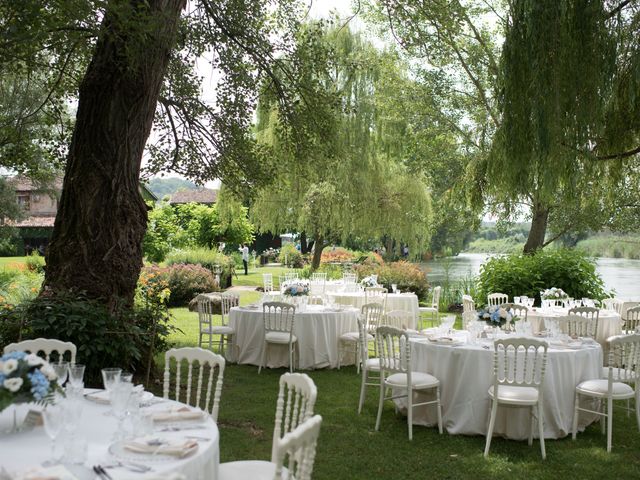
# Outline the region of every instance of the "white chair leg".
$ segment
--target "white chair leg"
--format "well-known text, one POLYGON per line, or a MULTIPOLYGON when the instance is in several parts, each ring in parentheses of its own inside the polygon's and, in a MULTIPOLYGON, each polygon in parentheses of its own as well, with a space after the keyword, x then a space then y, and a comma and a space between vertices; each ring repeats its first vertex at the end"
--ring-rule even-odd
POLYGON ((442 408, 440 400, 440 394, 439 387, 436 387, 437 407, 438 422, 439 434, 443 434, 442 408))
POLYGON ((577 435, 578 424, 579 406, 579 395, 576 391, 574 405, 574 413, 572 425, 572 439, 575 440, 577 435))
POLYGON ((408 423, 408 428, 409 440, 412 441, 413 413, 413 389, 408 384, 407 386, 408 411, 407 419, 408 423))
POLYGON ((609 396, 607 404, 607 452, 611 452, 612 437, 613 403, 613 398, 609 396))
POLYGON ((531 406, 530 411, 530 430, 528 440, 528 445, 532 447, 533 441, 533 431, 535 427, 535 423, 534 408, 535 407, 531 406))
POLYGON ((289 347, 289 367, 290 373, 293 373, 293 356, 294 358, 293 351, 293 346, 290 342, 289 347))
POLYGON ((636 388, 637 390, 637 394, 635 400, 635 404, 636 418, 639 431, 640 429, 640 388, 639 390, 637 386, 636 388))
POLYGON ((498 404, 497 400, 493 399, 492 402, 492 406, 489 426, 487 434, 485 449, 484 453, 484 457, 487 457, 489 452, 495 422, 497 411, 498 404))
POLYGON ((225 335, 220 335, 219 344, 219 354, 223 356, 224 356, 224 345, 225 335))
POLYGON ((362 370, 362 375, 361 388, 359 401, 358 408, 358 414, 360 414, 364 403, 365 397, 366 383, 368 375, 368 371, 365 367, 362 370))
POLYGON ((342 349, 342 343, 343 343, 339 338, 338 343, 338 358, 337 369, 340 370, 341 366, 342 349))
POLYGON ((543 413, 540 403, 536 407, 536 411, 538 418, 539 432, 539 436, 542 459, 546 459, 546 455, 544 435, 543 413))
POLYGON ((384 400, 385 392, 384 380, 381 375, 380 381, 379 398, 379 403, 377 416, 375 430, 378 431, 380 426, 382 412, 384 400))
POLYGON ((360 371, 360 363, 361 365, 360 359, 360 355, 358 355, 359 351, 359 342, 356 342, 355 345, 355 352, 354 352, 357 369, 357 372, 359 375, 360 371))
POLYGON ((604 403, 602 403, 601 407, 601 411, 603 415, 600 418, 601 430, 601 434, 605 435, 606 428, 607 418, 605 414, 605 410, 606 408, 604 403))
POLYGON ((265 367, 266 355, 268 346, 268 342, 264 342, 263 349, 262 357, 261 362, 259 368, 259 374, 264 365, 265 367))

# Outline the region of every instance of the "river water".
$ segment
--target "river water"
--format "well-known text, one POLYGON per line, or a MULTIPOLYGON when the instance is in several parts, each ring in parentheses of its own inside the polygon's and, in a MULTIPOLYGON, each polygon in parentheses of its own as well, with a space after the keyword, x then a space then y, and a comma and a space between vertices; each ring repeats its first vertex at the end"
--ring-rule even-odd
MULTIPOLYGON (((616 296, 622 299, 640 301, 640 260, 608 258, 596 258, 597 272, 601 275, 607 290, 615 290, 616 296)), ((487 254, 462 253, 457 256, 444 259, 438 259, 421 264, 426 271, 429 281, 437 284, 443 281, 447 264, 449 268, 449 280, 456 280, 479 274, 480 266, 493 255, 487 254)))

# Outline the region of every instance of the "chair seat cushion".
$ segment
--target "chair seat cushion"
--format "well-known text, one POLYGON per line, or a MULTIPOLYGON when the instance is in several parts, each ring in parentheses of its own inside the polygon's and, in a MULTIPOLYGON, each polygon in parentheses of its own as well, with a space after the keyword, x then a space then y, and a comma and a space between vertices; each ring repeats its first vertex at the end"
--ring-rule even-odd
POLYGON ((422 313, 437 313, 438 311, 439 310, 434 307, 419 307, 419 312, 422 313))
MULTIPOLYGON (((604 379, 596 379, 590 380, 580 383, 576 388, 577 393, 598 397, 606 397, 608 394, 608 380, 604 379)), ((612 382, 612 397, 615 399, 621 399, 632 398, 634 395, 634 389, 627 384, 619 382, 612 382)))
MULTIPOLYGON (((411 381, 413 389, 420 389, 433 388, 439 386, 439 380, 435 377, 429 374, 420 372, 411 372, 411 381)), ((400 387, 407 387, 407 374, 403 373, 395 373, 384 379, 385 383, 391 386, 400 387)))
POLYGON ((225 335, 231 335, 235 334, 235 330, 232 328, 228 326, 213 326, 208 328, 202 329, 202 333, 218 334, 225 335))
MULTIPOLYGON (((357 342, 359 339, 359 332, 348 332, 343 334, 338 338, 342 341, 351 342, 357 342)), ((373 341, 374 339, 373 335, 367 334, 367 341, 373 341)))
MULTIPOLYGON (((498 402, 501 403, 516 405, 533 405, 537 403, 539 397, 539 393, 537 389, 533 387, 520 386, 498 385, 498 402)), ((494 399, 494 386, 492 385, 488 391, 491 398, 494 399)))
POLYGON ((366 366, 367 370, 374 371, 379 371, 380 369, 380 359, 378 358, 368 358, 366 362, 366 366))
MULTIPOLYGON (((273 480, 275 472, 276 464, 266 461, 250 460, 248 461, 239 461, 223 463, 219 465, 219 471, 218 480, 273 480)), ((286 479, 289 471, 284 467, 280 478, 286 479)))
MULTIPOLYGON (((632 370, 626 370, 615 367, 612 368, 613 372, 613 381, 620 381, 628 383, 632 383, 636 382, 634 378, 635 374, 632 370), (623 378, 620 378, 621 374, 623 378)), ((609 367, 603 367, 602 372, 602 379, 608 379, 609 371, 609 367)))
POLYGON ((271 343, 288 344, 291 336, 291 342, 294 343, 298 340, 295 335, 291 335, 287 332, 267 332, 265 335, 265 341, 271 343))

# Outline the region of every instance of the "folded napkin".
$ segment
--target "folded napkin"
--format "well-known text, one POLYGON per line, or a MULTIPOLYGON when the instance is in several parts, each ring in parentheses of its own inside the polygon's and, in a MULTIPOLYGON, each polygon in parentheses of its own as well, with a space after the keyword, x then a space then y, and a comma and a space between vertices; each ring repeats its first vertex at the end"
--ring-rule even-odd
POLYGON ((173 407, 166 410, 156 411, 151 414, 154 421, 161 422, 174 421, 197 420, 202 419, 204 415, 204 412, 197 410, 193 410, 187 407, 173 407))
MULTIPOLYGON (((107 405, 111 404, 110 403, 110 394, 106 389, 97 391, 85 394, 86 398, 96 403, 107 405)), ((140 384, 133 387, 132 393, 137 394, 142 394, 144 391, 144 385, 140 384)))
POLYGON ((48 468, 38 467, 21 473, 16 476, 14 480, 79 480, 62 465, 57 465, 48 468))
POLYGON ((195 452, 198 448, 198 444, 196 440, 166 439, 161 440, 151 437, 143 437, 136 439, 130 440, 123 443, 123 447, 128 450, 134 452, 155 455, 160 454, 174 456, 182 458, 195 452))

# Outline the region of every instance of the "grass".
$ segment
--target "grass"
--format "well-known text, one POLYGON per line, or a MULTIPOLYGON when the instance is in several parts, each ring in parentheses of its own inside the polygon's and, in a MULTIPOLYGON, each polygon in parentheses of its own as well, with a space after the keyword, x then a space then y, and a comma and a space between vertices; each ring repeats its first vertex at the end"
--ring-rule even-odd
POLYGON ((0 269, 21 269, 22 265, 25 265, 28 257, 24 256, 19 257, 0 257, 0 269))
POLYGON ((292 269, 285 267, 278 266, 272 267, 266 266, 268 267, 250 268, 248 270, 249 275, 244 275, 244 271, 242 267, 236 267, 237 277, 234 277, 232 282, 234 286, 263 286, 263 279, 262 275, 266 273, 271 273, 273 276, 274 284, 278 286, 278 277, 285 274, 286 272, 293 271, 292 269))
MULTIPOLYGON (((374 430, 377 407, 377 390, 370 387, 362 415, 357 414, 360 379, 353 366, 338 370, 305 371, 317 384, 318 396, 315 410, 323 419, 313 478, 317 480, 330 479, 423 479, 427 477, 437 479, 473 479, 484 478, 509 479, 526 478, 530 480, 560 478, 640 478, 639 436, 634 417, 627 418, 621 410, 615 412, 612 454, 606 453, 606 437, 601 435, 599 424, 592 425, 573 442, 570 438, 546 441, 547 461, 541 461, 538 441, 530 449, 525 441, 512 441, 494 438, 489 459, 483 459, 485 437, 439 435, 436 428, 414 426, 414 439, 411 443, 407 437, 406 417, 395 413, 391 403, 385 403, 380 432, 374 430)), ((221 462, 251 459, 269 460, 271 451, 272 435, 279 378, 286 369, 266 369, 259 375, 256 366, 228 364, 226 368, 219 417, 221 462)), ((177 324, 185 333, 172 335, 171 340, 182 346, 197 344, 198 329, 197 315, 182 308, 172 309, 177 324)), ((259 299, 259 292, 241 291, 241 304, 251 303, 259 299)), ((257 285, 262 283, 260 273, 270 271, 275 274, 279 270, 266 268, 252 273, 257 285)))

